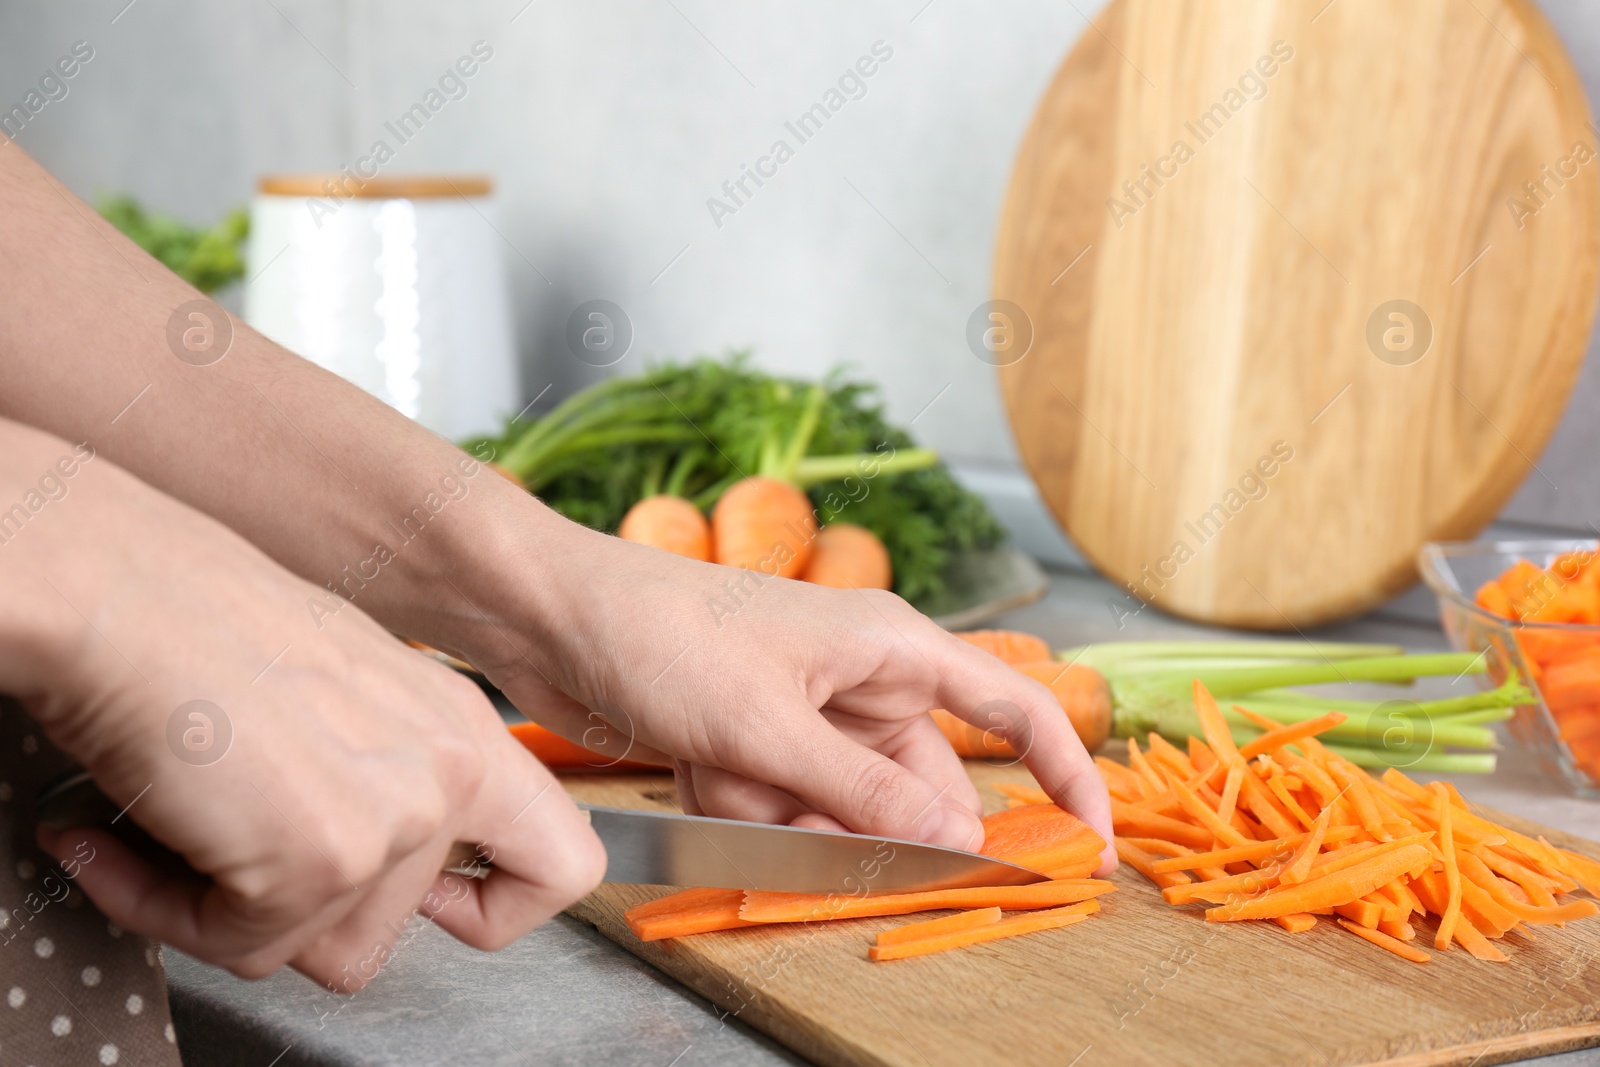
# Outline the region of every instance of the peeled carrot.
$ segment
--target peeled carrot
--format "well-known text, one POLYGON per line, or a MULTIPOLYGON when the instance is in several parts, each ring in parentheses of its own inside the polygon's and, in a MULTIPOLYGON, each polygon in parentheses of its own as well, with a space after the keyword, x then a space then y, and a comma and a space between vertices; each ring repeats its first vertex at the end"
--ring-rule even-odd
POLYGON ((590 772, 611 770, 630 771, 663 769, 653 765, 624 759, 619 760, 576 744, 532 721, 513 724, 509 727, 510 734, 548 768, 558 770, 579 770, 590 772))
POLYGON ((837 522, 828 524, 817 533, 810 558, 800 577, 807 582, 842 589, 891 589, 892 572, 889 554, 882 541, 871 531, 858 525, 837 522))
POLYGON ((957 637, 996 656, 1011 665, 1044 661, 1051 658, 1052 652, 1047 642, 1037 636, 1020 631, 1006 630, 976 630, 957 633, 957 637))
POLYGON ((929 713, 957 755, 965 759, 998 759, 1015 757, 1017 753, 998 729, 981 729, 957 717, 945 709, 930 709, 929 713))
POLYGON ((953 889, 868 896, 747 891, 739 915, 747 921, 765 923, 809 922, 865 917, 898 915, 937 910, 999 907, 1008 910, 1031 910, 1081 902, 1115 890, 1114 882, 1094 879, 1065 879, 1014 886, 953 889))
POLYGON ((1449 800, 1440 785, 1435 791, 1438 801, 1439 813, 1439 845, 1445 856, 1444 868, 1447 890, 1447 900, 1435 941, 1435 948, 1442 950, 1448 948, 1461 913, 1461 882, 1454 845, 1453 825, 1449 800))
POLYGON ((1371 943, 1413 962, 1426 963, 1432 958, 1428 954, 1398 939, 1376 929, 1372 929, 1340 917, 1337 922, 1346 929, 1371 943))
POLYGON ((1052 878, 1080 878, 1091 874, 1099 865, 1099 857, 1107 843, 1088 824, 1053 804, 1038 804, 1011 808, 983 817, 985 839, 981 854, 1041 872, 1052 878))
POLYGON ((757 925, 741 918, 739 912, 745 893, 737 889, 690 888, 633 907, 624 912, 624 921, 641 941, 653 941, 671 937, 757 925))
POLYGON ((1068 908, 1061 908, 1033 915, 1018 916, 968 930, 937 935, 887 946, 872 945, 868 950, 869 958, 874 961, 885 961, 925 955, 974 944, 1072 925, 1087 919, 1086 913, 1068 908))
POLYGON ((617 532, 622 539, 648 545, 692 559, 710 561, 712 557, 711 527, 698 508, 684 497, 658 494, 640 500, 632 506, 624 517, 617 532))
POLYGON ((1067 715, 1086 750, 1093 752, 1104 744, 1110 735, 1113 715, 1111 691, 1108 682, 1100 672, 1084 664, 1045 660, 1014 665, 1019 671, 1048 686, 1067 715))
POLYGON ((998 906, 960 912, 936 919, 906 924, 879 932, 874 941, 879 946, 897 944, 922 938, 971 929, 1000 921, 1002 911, 998 906))
POLYGON ((714 562, 780 577, 795 578, 804 573, 811 557, 818 528, 810 498, 796 485, 780 479, 758 475, 740 480, 726 490, 715 505, 711 519, 714 562))

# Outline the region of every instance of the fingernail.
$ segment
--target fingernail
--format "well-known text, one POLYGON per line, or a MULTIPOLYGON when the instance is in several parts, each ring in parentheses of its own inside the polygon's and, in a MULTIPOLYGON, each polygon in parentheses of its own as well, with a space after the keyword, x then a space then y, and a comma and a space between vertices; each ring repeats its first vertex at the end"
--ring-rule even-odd
POLYGON ((925 843, 966 850, 970 850, 981 844, 983 833, 982 825, 977 818, 965 810, 937 806, 925 815, 918 828, 919 832, 918 839, 925 843))

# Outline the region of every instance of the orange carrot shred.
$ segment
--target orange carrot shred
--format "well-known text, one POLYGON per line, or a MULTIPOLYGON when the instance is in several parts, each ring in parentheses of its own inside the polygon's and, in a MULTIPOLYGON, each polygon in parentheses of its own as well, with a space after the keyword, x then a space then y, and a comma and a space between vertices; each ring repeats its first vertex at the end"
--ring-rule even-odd
POLYGON ((879 932, 876 936, 875 943, 880 946, 916 940, 921 938, 975 928, 997 922, 1001 917, 1001 910, 998 906, 961 912, 931 920, 906 924, 879 932))
POLYGON ((885 946, 872 945, 868 950, 868 957, 876 962, 916 957, 989 941, 1072 925, 1087 919, 1087 914, 1066 909, 1056 909, 1035 914, 1014 917, 972 929, 943 934, 885 946))
POLYGON ((1442 787, 1435 790, 1438 803, 1439 846, 1444 856, 1444 871, 1447 889, 1447 899, 1435 940, 1436 949, 1443 950, 1448 948, 1461 916, 1461 880, 1454 847, 1453 822, 1449 800, 1442 787))
POLYGON ((1376 929, 1371 929, 1343 918, 1336 920, 1340 926, 1375 945, 1412 962, 1427 963, 1431 958, 1428 954, 1408 944, 1404 941, 1376 929))

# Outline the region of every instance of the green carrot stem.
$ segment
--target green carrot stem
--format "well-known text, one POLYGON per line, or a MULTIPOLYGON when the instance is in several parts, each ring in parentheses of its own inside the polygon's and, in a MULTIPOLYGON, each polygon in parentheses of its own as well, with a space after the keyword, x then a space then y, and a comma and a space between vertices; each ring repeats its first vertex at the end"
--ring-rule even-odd
POLYGON ((937 464, 939 457, 935 450, 918 448, 898 449, 893 456, 885 458, 874 452, 866 452, 854 454, 805 457, 799 460, 794 468, 792 481, 804 488, 822 482, 840 480, 852 476, 863 478, 927 468, 937 464))
POLYGON ((1371 769, 1385 769, 1391 767, 1410 772, 1454 774, 1490 774, 1495 771, 1497 756, 1491 753, 1455 753, 1431 752, 1420 754, 1404 751, 1399 752, 1334 745, 1329 744, 1328 748, 1358 766, 1371 769))
POLYGON ((781 457, 781 468, 775 475, 793 482, 795 468, 807 451, 818 425, 826 392, 820 385, 813 385, 808 391, 802 413, 788 444, 781 457))
POLYGON ((1404 653, 1399 645, 1330 642, 1256 641, 1126 641, 1067 648, 1055 654, 1058 660, 1081 662, 1105 673, 1108 668, 1115 669, 1125 662, 1166 658, 1199 659, 1244 657, 1271 660, 1306 660, 1311 662, 1372 657, 1391 657, 1404 653))
POLYGON ((718 480, 692 498, 692 502, 703 511, 710 509, 727 489, 746 476, 736 471, 718 480))
POLYGON ((1407 681, 1420 677, 1450 674, 1482 673, 1487 668, 1481 656, 1470 653, 1449 653, 1445 654, 1381 656, 1326 663, 1298 663, 1272 667, 1258 667, 1199 672, 1194 674, 1218 699, 1264 689, 1339 682, 1384 682, 1407 681))
POLYGON ((641 485, 640 500, 652 497, 659 494, 668 456, 664 453, 660 453, 651 462, 641 485))
POLYGON ((695 447, 685 450, 677 459, 662 489, 668 495, 681 496, 688 480, 705 455, 704 448, 695 447))

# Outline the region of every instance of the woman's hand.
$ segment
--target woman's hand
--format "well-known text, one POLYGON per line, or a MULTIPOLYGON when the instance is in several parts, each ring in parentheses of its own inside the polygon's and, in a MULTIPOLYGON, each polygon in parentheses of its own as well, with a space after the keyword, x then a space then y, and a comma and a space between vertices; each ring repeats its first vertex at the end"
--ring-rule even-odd
POLYGON ((548 514, 522 541, 495 546, 517 606, 488 628, 484 647, 464 650, 525 712, 574 740, 595 742, 596 713, 613 729, 608 754, 619 757, 631 742, 630 758, 672 758, 685 810, 713 815, 846 829, 969 848, 981 845, 980 801, 966 773, 926 711, 939 706, 1012 742, 1049 795, 1090 822, 1108 841, 1104 870, 1115 867, 1109 802, 1098 772, 1049 689, 946 632, 894 595, 878 591, 842 591, 699 563, 583 529, 548 514))
MULTIPOLYGON (((465 942, 487 950, 508 944, 595 886, 604 871, 603 849, 575 806, 546 770, 515 743, 478 687, 402 645, 350 604, 329 615, 326 592, 290 575, 226 528, 151 490, 101 457, 78 461, 60 499, 52 500, 0 546, 0 575, 7 590, 0 617, 0 690, 17 695, 53 742, 89 769, 105 793, 205 879, 173 875, 97 829, 41 834, 41 845, 63 861, 88 840, 96 858, 80 865, 78 884, 113 921, 245 976, 264 976, 286 963, 344 992, 371 979, 408 923, 428 917, 465 942), (485 881, 439 873, 455 841, 487 846, 495 867, 485 881)), ((0 419, 0 501, 19 499, 73 447, 0 419)))

